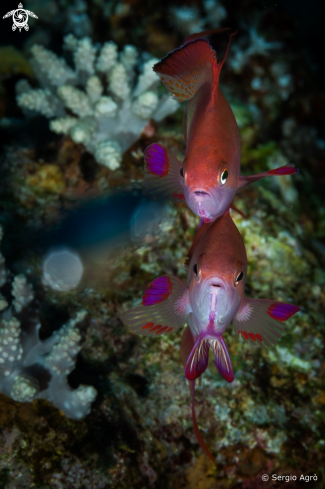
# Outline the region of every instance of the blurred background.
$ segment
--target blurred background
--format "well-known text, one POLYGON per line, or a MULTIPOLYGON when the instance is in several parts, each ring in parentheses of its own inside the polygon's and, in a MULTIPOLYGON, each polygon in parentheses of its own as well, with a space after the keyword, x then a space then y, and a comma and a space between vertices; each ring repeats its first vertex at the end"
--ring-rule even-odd
MULTIPOLYGON (((1 1, 0 58, 0 222, 1 226, 0 283, 0 488, 106 489, 113 488, 189 489, 283 487, 284 480, 272 480, 272 474, 290 476, 285 487, 296 487, 312 475, 308 487, 324 487, 325 409, 324 302, 325 266, 325 122, 323 1, 204 0, 155 2, 148 0, 28 0, 20 7, 17 0, 1 1), (267 178, 242 191, 233 202, 247 217, 231 214, 245 241, 248 257, 247 296, 293 302, 302 310, 288 321, 286 332, 275 348, 263 349, 242 342, 229 327, 225 335, 236 379, 230 386, 218 375, 212 362, 195 397, 199 427, 218 464, 215 468, 198 445, 191 422, 189 393, 180 360, 180 333, 155 338, 132 336, 117 316, 138 303, 151 280, 168 272, 186 280, 184 261, 200 221, 185 205, 154 200, 143 192, 144 150, 152 142, 160 142, 182 160, 185 150, 182 128, 184 106, 173 101, 152 71, 152 64, 183 43, 191 33, 227 26, 237 31, 221 74, 220 88, 230 103, 242 137, 242 174, 259 173, 291 162, 300 169, 296 176, 267 178), (261 475, 267 474, 271 480, 262 482, 261 475)), ((228 40, 227 32, 209 38, 221 60, 228 40)))

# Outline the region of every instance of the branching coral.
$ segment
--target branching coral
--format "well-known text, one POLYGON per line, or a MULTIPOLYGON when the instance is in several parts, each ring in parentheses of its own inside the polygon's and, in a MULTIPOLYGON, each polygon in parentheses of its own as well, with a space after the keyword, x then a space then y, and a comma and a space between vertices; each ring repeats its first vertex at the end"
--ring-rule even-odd
POLYGON ((117 169, 120 165, 123 152, 139 138, 150 118, 159 121, 176 110, 178 104, 167 95, 160 97, 157 90, 159 79, 151 69, 157 59, 151 58, 143 63, 137 79, 136 74, 139 63, 139 53, 134 46, 128 45, 119 53, 116 43, 106 42, 97 53, 97 49, 88 37, 78 40, 71 34, 64 38, 64 48, 72 54, 75 70, 71 68, 64 59, 38 45, 34 45, 31 50, 32 56, 31 65, 42 88, 34 89, 24 80, 17 83, 17 103, 25 112, 35 112, 43 115, 51 120, 50 125, 51 130, 59 134, 69 134, 76 143, 82 143, 95 157, 97 161, 112 170, 117 169))
MULTIPOLYGON (((81 335, 76 326, 84 321, 86 315, 86 311, 81 311, 58 331, 54 332, 51 337, 43 341, 39 339, 39 333, 40 325, 39 321, 29 319, 35 315, 31 310, 26 316, 20 315, 30 304, 34 297, 34 291, 24 275, 19 275, 13 278, 11 293, 14 299, 10 306, 5 298, 1 296, 0 301, 3 312, 0 321, 0 391, 16 401, 23 402, 29 402, 37 398, 47 399, 60 409, 70 418, 79 419, 89 413, 91 404, 97 395, 96 391, 92 386, 80 385, 77 389, 73 389, 68 385, 67 376, 74 368, 77 354, 81 349, 80 345, 81 335), (18 318, 14 314, 19 314, 18 318)), ((6 283, 9 274, 7 270, 2 285, 6 283)), ((4 268, 4 260, 1 254, 2 262, 4 268)))

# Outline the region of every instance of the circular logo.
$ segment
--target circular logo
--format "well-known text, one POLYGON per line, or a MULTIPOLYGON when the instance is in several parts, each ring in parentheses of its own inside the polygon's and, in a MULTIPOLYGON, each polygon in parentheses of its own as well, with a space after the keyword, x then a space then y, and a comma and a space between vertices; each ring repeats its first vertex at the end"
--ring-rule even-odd
POLYGON ((21 28, 25 26, 27 24, 28 20, 28 16, 27 12, 23 9, 18 9, 14 12, 13 17, 13 21, 15 25, 19 28, 21 28))
POLYGON ((269 476, 267 474, 263 474, 261 478, 262 478, 263 481, 268 481, 269 480, 269 476))

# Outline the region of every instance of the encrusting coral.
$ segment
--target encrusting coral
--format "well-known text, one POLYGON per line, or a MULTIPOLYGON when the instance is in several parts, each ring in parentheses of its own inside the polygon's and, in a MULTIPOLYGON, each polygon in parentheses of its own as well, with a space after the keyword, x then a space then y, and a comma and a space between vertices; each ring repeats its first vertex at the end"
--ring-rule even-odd
MULTIPOLYGON (((77 389, 73 389, 68 385, 67 377, 75 367, 76 357, 81 348, 79 344, 81 339, 77 325, 83 322, 87 311, 81 311, 51 336, 45 340, 40 340, 39 335, 40 324, 36 319, 27 321, 21 316, 16 317, 30 304, 34 297, 34 291, 24 275, 18 275, 13 279, 11 292, 14 299, 10 306, 4 296, 0 296, 0 302, 2 313, 0 321, 0 391, 16 401, 23 402, 29 402, 37 398, 47 399, 64 412, 69 418, 80 419, 89 413, 91 404, 98 393, 92 386, 80 385, 77 389)), ((9 274, 5 267, 4 259, 1 254, 2 274, 3 278, 1 285, 5 285, 9 274)), ((2 230, 0 226, 0 234, 2 237, 2 230)))
POLYGON ((20 80, 16 86, 18 105, 26 112, 36 112, 50 119, 50 129, 59 134, 69 134, 75 143, 82 143, 90 153, 94 154, 96 161, 114 171, 120 166, 123 152, 133 144, 144 130, 150 118, 159 121, 176 110, 179 105, 166 94, 160 97, 157 91, 159 80, 151 68, 158 59, 151 57, 142 63, 140 74, 136 79, 136 72, 139 62, 139 53, 133 45, 126 45, 120 54, 115 42, 106 42, 97 54, 97 49, 87 37, 78 40, 71 34, 64 38, 64 48, 71 52, 74 62, 74 71, 65 61, 52 52, 39 45, 34 45, 31 50, 32 54, 31 64, 42 88, 32 89, 26 80, 20 80), (108 91, 105 95, 105 85, 108 91))

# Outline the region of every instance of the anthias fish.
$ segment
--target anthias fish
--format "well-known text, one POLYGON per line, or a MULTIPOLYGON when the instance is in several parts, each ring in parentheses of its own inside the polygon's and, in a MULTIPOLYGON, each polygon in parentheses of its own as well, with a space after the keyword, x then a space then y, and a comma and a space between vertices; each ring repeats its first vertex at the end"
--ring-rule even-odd
POLYGON ((194 381, 202 375, 208 366, 209 348, 213 350, 216 367, 221 375, 229 382, 233 381, 234 375, 229 354, 222 335, 232 320, 235 331, 244 339, 252 343, 269 346, 276 343, 284 330, 285 321, 299 310, 297 306, 272 300, 252 299, 244 297, 244 291, 247 269, 247 259, 245 247, 241 236, 230 215, 228 210, 222 217, 210 224, 203 224, 199 229, 189 254, 187 284, 175 276, 167 275, 155 279, 145 292, 141 304, 121 315, 121 319, 137 334, 152 335, 169 334, 178 330, 188 321, 188 325, 184 330, 181 343, 181 356, 185 369, 185 375, 190 383, 192 395, 192 414, 194 427, 199 443, 213 461, 214 459, 205 444, 198 430, 195 416, 193 400, 194 392, 194 381))
POLYGON ((193 35, 187 39, 184 45, 170 53, 154 66, 154 70, 160 77, 164 85, 178 101, 187 101, 184 112, 183 125, 184 138, 186 143, 186 151, 182 166, 171 151, 156 143, 148 147, 145 152, 146 174, 146 184, 153 190, 174 199, 185 199, 191 210, 206 222, 211 222, 222 215, 229 207, 236 193, 247 185, 267 176, 295 174, 298 170, 292 165, 286 165, 276 169, 249 176, 240 176, 241 146, 239 130, 231 108, 219 88, 219 78, 230 44, 230 40, 224 57, 218 64, 215 52, 207 40, 200 37, 211 31, 193 35))

